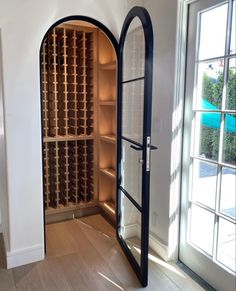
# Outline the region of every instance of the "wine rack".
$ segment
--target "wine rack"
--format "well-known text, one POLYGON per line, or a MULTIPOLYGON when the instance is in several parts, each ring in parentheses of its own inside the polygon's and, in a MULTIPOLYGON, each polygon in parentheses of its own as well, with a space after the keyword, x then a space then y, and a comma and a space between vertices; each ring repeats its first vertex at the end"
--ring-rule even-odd
POLYGON ((115 51, 109 40, 98 28, 85 26, 80 23, 76 24, 69 22, 58 26, 49 31, 43 43, 41 51, 41 77, 42 99, 43 165, 43 171, 46 218, 49 222, 54 219, 67 219, 72 211, 74 216, 78 214, 77 210, 88 209, 94 207, 100 208, 115 218, 116 188, 116 132, 117 68, 115 51))
POLYGON ((93 181, 94 177, 93 160, 93 140, 86 140, 84 141, 74 141, 54 142, 44 143, 43 149, 44 153, 44 170, 45 204, 46 208, 52 207, 53 208, 57 208, 61 205, 67 206, 71 203, 76 203, 77 205, 80 201, 87 202, 93 198, 93 181))
POLYGON ((43 135, 43 154, 44 164, 43 171, 44 181, 45 209, 57 209, 63 206, 77 205, 81 202, 89 202, 93 200, 94 196, 94 31, 85 30, 79 27, 73 28, 60 26, 51 30, 43 42, 41 54, 42 109, 43 135))

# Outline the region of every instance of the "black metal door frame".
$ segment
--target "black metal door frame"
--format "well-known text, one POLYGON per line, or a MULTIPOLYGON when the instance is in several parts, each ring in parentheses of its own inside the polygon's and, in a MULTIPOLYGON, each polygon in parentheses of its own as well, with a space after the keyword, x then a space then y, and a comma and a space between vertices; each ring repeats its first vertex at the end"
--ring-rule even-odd
POLYGON ((116 211, 117 219, 117 238, 120 244, 132 266, 143 287, 147 286, 148 282, 148 259, 149 237, 149 199, 150 177, 150 150, 155 148, 150 145, 151 129, 152 88, 153 53, 153 33, 151 20, 146 8, 136 6, 130 10, 124 22, 119 43, 118 60, 118 109, 117 124, 118 122, 117 135, 118 138, 117 143, 117 207, 116 211), (122 149, 121 147, 122 139, 126 140, 128 139, 122 136, 122 84, 133 81, 141 80, 142 79, 144 80, 144 92, 143 139, 142 144, 129 140, 128 141, 132 143, 134 149, 143 151, 142 180, 142 203, 141 208, 121 186, 121 171, 122 149), (123 66, 123 51, 126 35, 130 24, 135 17, 138 17, 142 24, 144 33, 145 43, 145 64, 144 77, 142 78, 138 78, 123 82, 122 78, 123 66), (141 265, 139 266, 124 240, 119 233, 121 226, 121 198, 119 194, 120 190, 125 195, 141 214, 141 265))

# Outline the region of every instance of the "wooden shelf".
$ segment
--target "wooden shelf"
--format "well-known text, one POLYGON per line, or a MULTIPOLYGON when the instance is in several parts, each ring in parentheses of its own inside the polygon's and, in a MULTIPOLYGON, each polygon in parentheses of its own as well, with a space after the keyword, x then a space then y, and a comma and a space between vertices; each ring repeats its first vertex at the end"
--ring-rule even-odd
POLYGON ((116 175, 115 174, 115 170, 112 168, 107 168, 103 169, 100 169, 100 172, 105 175, 111 178, 115 179, 116 175))
POLYGON ((115 219, 115 215, 116 211, 115 202, 111 200, 109 201, 105 201, 99 202, 99 204, 103 211, 110 215, 111 216, 115 219))
POLYGON ((114 144, 116 143, 116 136, 114 135, 102 135, 104 136, 100 136, 100 139, 107 142, 114 144))
POLYGON ((114 100, 109 100, 107 101, 99 101, 99 105, 102 106, 116 106, 116 101, 114 100))
POLYGON ((63 141, 67 141, 84 140, 90 140, 94 139, 94 136, 92 135, 82 135, 78 136, 70 135, 66 135, 68 136, 63 136, 49 137, 45 137, 43 138, 43 142, 48 142, 63 141))
POLYGON ((112 61, 107 63, 101 64, 100 63, 99 68, 102 70, 116 70, 116 61, 112 61))

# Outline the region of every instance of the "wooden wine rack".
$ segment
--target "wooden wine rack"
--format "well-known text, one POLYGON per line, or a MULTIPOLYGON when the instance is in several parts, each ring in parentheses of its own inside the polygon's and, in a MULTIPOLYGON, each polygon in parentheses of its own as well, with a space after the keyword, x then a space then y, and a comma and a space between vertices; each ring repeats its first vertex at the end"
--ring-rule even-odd
POLYGON ((57 27, 49 32, 43 44, 41 54, 42 105, 43 127, 43 145, 45 209, 58 208, 62 205, 67 206, 71 204, 78 205, 81 201, 86 202, 93 200, 94 194, 94 165, 93 161, 94 155, 94 65, 94 32, 77 28, 73 29, 62 27, 57 27))
POLYGON ((44 170, 45 204, 46 209, 50 207, 54 208, 58 208, 60 204, 67 206, 71 202, 77 204, 81 201, 88 202, 93 198, 93 154, 93 140, 86 140, 84 141, 78 141, 50 142, 44 143, 43 149, 44 153, 44 170))
POLYGON ((43 138, 43 161, 44 197, 47 221, 52 222, 52 215, 59 215, 62 219, 66 219, 63 213, 81 209, 87 209, 93 205, 99 209, 99 207, 115 218, 116 160, 116 118, 117 72, 115 51, 107 37, 95 27, 82 26, 69 23, 57 26, 48 33, 43 43, 41 51, 42 116, 43 138))

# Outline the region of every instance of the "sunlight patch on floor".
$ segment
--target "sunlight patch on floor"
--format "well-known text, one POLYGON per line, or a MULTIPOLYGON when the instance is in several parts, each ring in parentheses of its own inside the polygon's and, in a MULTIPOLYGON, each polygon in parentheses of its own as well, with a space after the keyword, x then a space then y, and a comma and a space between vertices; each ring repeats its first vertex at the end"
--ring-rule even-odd
MULTIPOLYGON (((176 274, 182 277, 182 278, 186 278, 181 272, 177 270, 177 268, 164 261, 149 253, 148 257, 149 259, 150 260, 155 263, 162 266, 163 267, 176 274)), ((136 247, 132 247, 140 254, 141 253, 140 249, 136 247)))
POLYGON ((119 289, 123 291, 125 291, 125 289, 124 289, 119 285, 117 284, 113 281, 103 274, 99 272, 97 272, 99 275, 111 283, 119 289))

